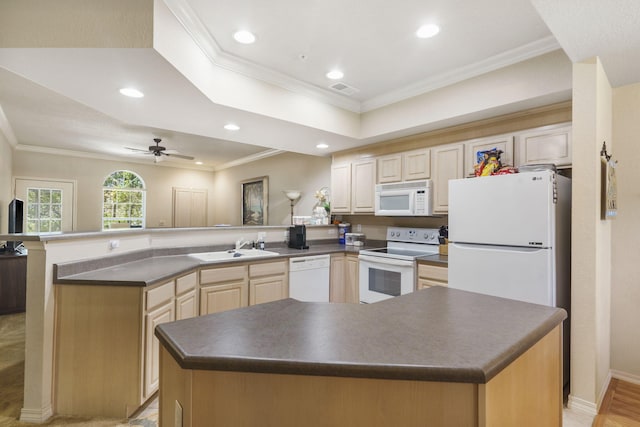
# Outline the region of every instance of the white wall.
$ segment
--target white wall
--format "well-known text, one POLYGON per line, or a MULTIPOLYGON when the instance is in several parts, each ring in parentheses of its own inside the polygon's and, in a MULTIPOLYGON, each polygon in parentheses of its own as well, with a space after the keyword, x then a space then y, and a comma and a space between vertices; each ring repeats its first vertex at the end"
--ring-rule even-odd
POLYGON ((610 367, 610 303, 611 279, 611 221, 601 219, 601 162, 600 151, 603 141, 607 141, 609 149, 615 149, 612 139, 612 90, 599 60, 594 58, 588 61, 574 64, 573 79, 573 154, 572 207, 572 281, 571 334, 571 392, 569 406, 582 408, 594 414, 605 387, 610 367))
POLYGON ((640 209, 640 144, 640 83, 615 89, 613 93, 613 140, 615 144, 611 150, 615 160, 619 161, 616 171, 618 185, 617 190, 619 208, 617 217, 612 223, 612 275, 611 298, 612 309, 611 316, 611 368, 619 373, 635 377, 635 381, 640 381, 640 311, 637 306, 640 301, 640 264, 637 259, 640 252, 640 219, 638 215, 640 209))
POLYGON ((19 177, 68 179, 77 181, 77 231, 96 231, 101 229, 102 207, 102 185, 106 177, 114 171, 122 169, 133 171, 141 176, 145 183, 147 191, 146 227, 160 227, 162 222, 167 227, 172 227, 172 187, 199 188, 208 189, 208 225, 214 224, 213 215, 213 206, 216 199, 213 184, 213 172, 174 168, 152 163, 146 164, 55 155, 16 150, 14 158, 13 175, 19 177))
POLYGON ((8 229, 8 224, 7 220, 8 208, 9 203, 13 197, 11 179, 13 168, 13 148, 5 138, 3 132, 0 130, 0 234, 7 233, 8 229))
POLYGON ((302 196, 294 207, 294 215, 311 215, 316 201, 313 194, 322 187, 330 187, 330 172, 331 158, 313 156, 291 153, 284 153, 247 164, 220 171, 215 174, 215 190, 216 198, 219 202, 214 208, 214 216, 216 223, 224 223, 234 225, 241 225, 241 182, 255 177, 268 176, 269 180, 268 221, 269 225, 286 225, 291 223, 290 203, 282 191, 291 189, 302 191, 302 196))

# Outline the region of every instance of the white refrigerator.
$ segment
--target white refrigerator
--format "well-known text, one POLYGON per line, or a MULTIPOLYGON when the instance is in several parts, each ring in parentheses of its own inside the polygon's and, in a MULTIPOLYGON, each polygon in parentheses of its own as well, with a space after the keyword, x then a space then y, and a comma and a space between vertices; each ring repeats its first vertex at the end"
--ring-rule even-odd
MULTIPOLYGON (((449 182, 449 218, 448 273, 449 287, 469 291, 533 303, 564 308, 570 314, 570 284, 571 180, 550 170, 513 174, 453 180, 449 182)), ((565 383, 568 378, 567 369, 568 365, 569 321, 564 321, 565 383)))

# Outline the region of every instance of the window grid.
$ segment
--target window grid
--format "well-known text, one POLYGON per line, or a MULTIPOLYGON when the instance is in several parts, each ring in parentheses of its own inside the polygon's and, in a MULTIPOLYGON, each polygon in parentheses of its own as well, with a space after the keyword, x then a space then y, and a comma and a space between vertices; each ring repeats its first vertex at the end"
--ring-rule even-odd
POLYGON ((137 174, 127 171, 116 171, 105 179, 103 191, 103 212, 102 216, 103 230, 125 227, 144 228, 145 224, 145 197, 144 184, 142 180, 137 174))
POLYGON ((62 190, 58 189, 44 188, 27 188, 26 231, 28 233, 41 233, 62 232, 62 190))

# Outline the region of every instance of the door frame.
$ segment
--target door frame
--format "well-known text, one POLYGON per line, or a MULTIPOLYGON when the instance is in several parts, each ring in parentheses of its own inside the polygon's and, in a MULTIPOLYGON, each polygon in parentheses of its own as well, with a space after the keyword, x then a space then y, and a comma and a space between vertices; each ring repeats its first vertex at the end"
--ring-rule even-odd
MULTIPOLYGON (((62 179, 54 178, 50 178, 27 176, 14 176, 12 180, 13 188, 13 197, 16 198, 17 180, 30 181, 37 181, 55 183, 60 183, 69 184, 73 187, 72 194, 73 196, 71 217, 72 228, 73 229, 69 231, 75 231, 77 228, 77 180, 62 179)), ((26 220, 26 214, 23 219, 23 227, 26 220)), ((25 210, 26 212, 26 205, 25 210)))

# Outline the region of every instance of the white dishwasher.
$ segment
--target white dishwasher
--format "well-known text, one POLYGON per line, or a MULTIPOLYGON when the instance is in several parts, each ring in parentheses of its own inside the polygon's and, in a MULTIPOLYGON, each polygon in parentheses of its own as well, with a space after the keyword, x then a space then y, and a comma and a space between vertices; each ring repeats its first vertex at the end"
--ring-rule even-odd
POLYGON ((289 296, 300 301, 317 302, 329 302, 330 259, 330 255, 315 255, 302 257, 290 258, 289 267, 289 296))

